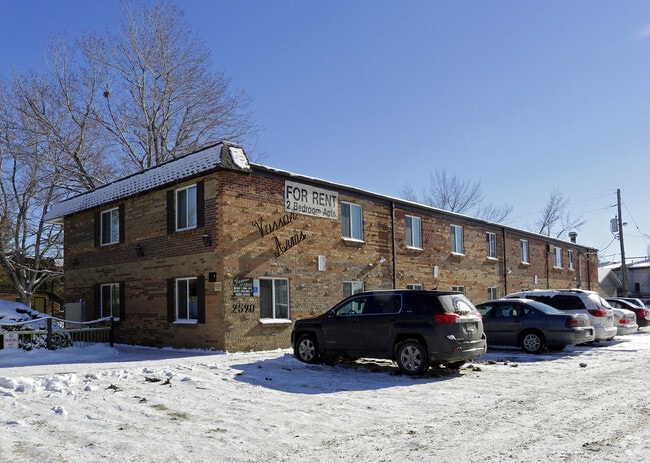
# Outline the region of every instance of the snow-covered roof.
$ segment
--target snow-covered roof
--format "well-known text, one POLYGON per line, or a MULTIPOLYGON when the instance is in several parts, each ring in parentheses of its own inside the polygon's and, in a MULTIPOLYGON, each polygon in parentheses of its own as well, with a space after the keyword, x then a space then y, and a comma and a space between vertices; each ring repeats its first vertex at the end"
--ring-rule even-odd
POLYGON ((600 285, 604 284, 605 280, 609 280, 616 286, 621 286, 622 284, 621 280, 620 280, 611 267, 600 267, 598 270, 598 280, 600 285))
POLYGON ((224 142, 220 142, 196 152, 139 172, 87 192, 78 195, 56 204, 44 215, 47 222, 60 223, 64 217, 70 214, 136 195, 143 192, 177 182, 186 178, 221 167, 246 171, 250 169, 246 155, 241 147, 224 142))

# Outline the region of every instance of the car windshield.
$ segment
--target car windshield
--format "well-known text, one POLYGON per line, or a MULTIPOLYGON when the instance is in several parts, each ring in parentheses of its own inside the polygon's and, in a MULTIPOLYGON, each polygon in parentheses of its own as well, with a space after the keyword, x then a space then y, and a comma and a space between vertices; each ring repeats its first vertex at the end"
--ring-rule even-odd
POLYGON ((537 310, 546 314, 563 314, 564 312, 549 305, 536 301, 530 300, 528 303, 529 306, 534 308, 537 310))

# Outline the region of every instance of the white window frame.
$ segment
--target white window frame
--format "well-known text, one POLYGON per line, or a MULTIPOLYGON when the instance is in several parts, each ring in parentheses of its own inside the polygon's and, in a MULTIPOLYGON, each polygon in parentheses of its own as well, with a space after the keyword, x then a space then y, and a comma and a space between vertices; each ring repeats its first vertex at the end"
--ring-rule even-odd
POLYGON ((364 291, 364 281, 343 281, 343 297, 345 298, 350 296, 356 294, 360 293, 364 291))
POLYGON ((119 207, 117 207, 101 212, 100 217, 100 244, 103 246, 119 243, 120 235, 120 220, 119 207), (108 227, 108 233, 105 233, 105 223, 108 227))
POLYGON ((558 247, 553 247, 553 267, 556 268, 562 268, 563 264, 562 259, 562 248, 558 247))
POLYGON ((455 291, 460 292, 463 294, 465 294, 465 287, 463 286, 452 286, 451 289, 451 291, 455 291))
POLYGON ((406 215, 405 221, 406 233, 406 244, 407 248, 418 249, 422 249, 422 241, 421 222, 421 218, 416 216, 406 215))
POLYGON ((498 288, 496 287, 489 287, 487 288, 488 296, 488 300, 493 300, 498 299, 498 288))
POLYGON ((521 241, 520 239, 521 257, 521 263, 526 264, 530 264, 529 244, 528 240, 526 240, 522 239, 521 241))
POLYGON ((119 320, 120 312, 120 283, 109 283, 107 284, 100 284, 100 318, 111 317, 115 320, 119 320), (108 301, 108 304, 104 303, 108 301), (108 305, 108 307, 104 306, 108 305))
POLYGON ((486 232, 486 255, 488 259, 497 259, 497 251, 496 234, 492 232, 486 232))
POLYGON ((185 278, 177 278, 175 281, 175 306, 176 322, 196 322, 198 319, 198 279, 195 277, 189 277, 185 278), (193 282, 194 288, 194 295, 191 290, 193 282))
POLYGON ((175 222, 177 231, 197 228, 198 218, 197 185, 195 184, 186 187, 177 189, 175 192, 175 204, 176 202, 175 222))
POLYGON ((341 213, 342 237, 347 240, 359 241, 363 241, 363 215, 362 206, 358 204, 341 201, 341 213))
POLYGON ((450 229, 451 253, 458 255, 464 255, 463 226, 454 225, 450 225, 450 229))
POLYGON ((406 285, 406 289, 411 290, 421 290, 423 289, 423 285, 419 283, 412 283, 406 285))
POLYGON ((285 278, 276 278, 268 277, 266 278, 260 278, 260 319, 274 321, 281 320, 283 321, 290 320, 289 287, 289 280, 285 278), (268 301, 271 303, 270 314, 264 313, 268 308, 261 306, 268 301), (262 284, 270 282, 271 295, 264 294, 268 289, 262 284), (268 295, 271 297, 267 299, 268 295))
POLYGON ((574 252, 573 250, 569 250, 567 251, 568 255, 568 268, 571 270, 575 270, 574 259, 574 252))

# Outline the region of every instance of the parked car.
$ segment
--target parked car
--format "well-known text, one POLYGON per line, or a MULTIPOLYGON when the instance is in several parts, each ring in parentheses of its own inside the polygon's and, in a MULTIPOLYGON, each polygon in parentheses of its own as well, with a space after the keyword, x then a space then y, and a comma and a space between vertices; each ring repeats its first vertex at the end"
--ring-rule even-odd
POLYGON ((620 308, 630 310, 634 312, 636 316, 636 322, 639 327, 645 327, 650 325, 650 309, 641 303, 642 304, 635 304, 628 298, 605 298, 609 305, 615 308, 620 308))
POLYGON ((617 330, 614 321, 613 309, 607 303, 597 292, 578 289, 556 290, 548 290, 534 290, 518 292, 504 296, 507 298, 524 298, 536 300, 552 306, 568 313, 581 313, 585 314, 589 317, 590 323, 595 329, 595 341, 610 340, 616 336, 617 330))
POLYGON ((636 332, 639 327, 636 321, 636 315, 633 311, 625 309, 619 308, 613 308, 615 321, 617 329, 617 335, 624 335, 636 332))
POLYGON ((421 374, 431 365, 444 365, 450 368, 458 368, 465 362, 484 354, 487 350, 481 315, 463 294, 452 292, 417 290, 389 290, 365 292, 348 297, 320 316, 295 321, 291 337, 295 355, 300 361, 311 363, 332 361, 339 357, 355 359, 364 357, 394 360, 402 372, 411 375, 421 374))
POLYGON ((547 348, 553 351, 560 351, 568 345, 584 344, 595 340, 595 330, 590 324, 588 316, 584 314, 567 313, 543 303, 528 299, 509 298, 487 301, 476 306, 482 315, 484 328, 489 346, 514 346, 521 347, 526 353, 539 354, 547 348))

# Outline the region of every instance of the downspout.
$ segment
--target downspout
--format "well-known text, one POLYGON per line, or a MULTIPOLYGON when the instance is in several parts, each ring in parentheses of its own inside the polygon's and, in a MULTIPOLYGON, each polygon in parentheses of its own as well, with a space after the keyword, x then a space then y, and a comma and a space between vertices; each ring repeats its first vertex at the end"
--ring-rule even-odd
POLYGON ((506 235, 506 231, 505 227, 502 227, 503 247, 502 245, 503 253, 503 271, 504 291, 504 295, 508 295, 508 287, 507 270, 507 266, 506 235))
POLYGON ((392 279, 393 289, 396 289, 396 280, 397 276, 396 263, 396 240, 395 221, 396 223, 395 216, 395 202, 391 200, 391 237, 392 241, 391 246, 392 244, 392 279))

